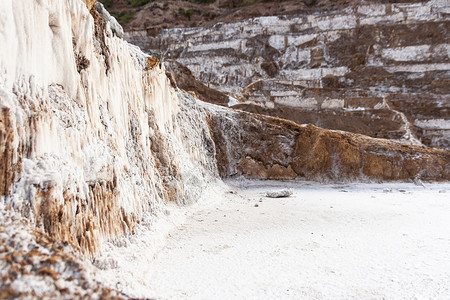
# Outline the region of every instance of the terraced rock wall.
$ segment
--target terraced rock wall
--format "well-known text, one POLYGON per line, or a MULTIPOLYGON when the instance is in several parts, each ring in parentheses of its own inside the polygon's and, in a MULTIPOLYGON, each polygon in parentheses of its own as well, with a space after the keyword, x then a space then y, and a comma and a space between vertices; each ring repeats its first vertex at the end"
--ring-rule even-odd
MULTIPOLYGON (((450 103, 449 88, 450 84, 449 43, 450 14, 448 0, 434 0, 421 3, 401 3, 375 4, 354 6, 338 11, 308 15, 263 17, 229 23, 221 23, 205 28, 162 29, 157 35, 151 31, 136 31, 127 33, 127 39, 145 49, 159 49, 167 54, 167 61, 175 60, 188 68, 196 79, 208 87, 216 89, 241 101, 240 109, 290 119, 298 123, 312 123, 321 127, 365 134, 374 137, 399 139, 410 143, 445 148, 450 148, 450 103)), ((218 102, 212 94, 210 102, 218 102)))

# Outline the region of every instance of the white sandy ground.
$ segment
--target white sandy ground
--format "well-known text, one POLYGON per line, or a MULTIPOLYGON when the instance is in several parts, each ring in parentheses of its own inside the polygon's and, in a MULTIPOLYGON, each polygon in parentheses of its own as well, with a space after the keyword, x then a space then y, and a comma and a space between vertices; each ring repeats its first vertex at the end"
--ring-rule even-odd
POLYGON ((188 209, 172 207, 170 215, 164 216, 149 229, 140 228, 140 233, 121 246, 107 246, 101 259, 114 261, 113 265, 100 272, 99 279, 122 290, 130 296, 164 299, 411 299, 450 299, 450 183, 415 185, 411 183, 326 185, 308 182, 230 181, 228 185, 211 188, 204 199, 188 209), (279 189, 292 186, 294 193, 290 198, 271 199, 263 196, 264 191, 279 189))

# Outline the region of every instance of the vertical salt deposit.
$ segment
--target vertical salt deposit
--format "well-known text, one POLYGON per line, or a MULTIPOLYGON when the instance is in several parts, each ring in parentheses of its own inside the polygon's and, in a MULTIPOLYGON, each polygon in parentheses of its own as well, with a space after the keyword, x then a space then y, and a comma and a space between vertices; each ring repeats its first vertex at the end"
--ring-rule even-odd
POLYGON ((212 180, 217 173, 214 160, 214 148, 205 119, 205 112, 195 104, 195 100, 170 87, 164 69, 149 66, 147 57, 138 49, 114 35, 109 25, 95 9, 89 12, 82 0, 26 0, 20 1, 6 0, 0 2, 0 133, 0 194, 3 201, 26 216, 35 220, 36 224, 50 234, 80 247, 84 253, 93 254, 102 239, 131 231, 145 212, 161 209, 166 201, 185 203, 195 200, 208 180, 212 180))

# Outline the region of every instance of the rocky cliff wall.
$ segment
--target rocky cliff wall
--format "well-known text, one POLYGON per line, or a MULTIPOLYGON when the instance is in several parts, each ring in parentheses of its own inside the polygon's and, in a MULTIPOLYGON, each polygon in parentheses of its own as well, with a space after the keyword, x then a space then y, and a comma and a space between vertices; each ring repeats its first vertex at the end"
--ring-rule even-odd
POLYGON ((0 166, 0 194, 3 202, 29 219, 56 239, 67 241, 87 254, 95 254, 101 241, 121 234, 132 233, 136 224, 146 214, 164 209, 164 202, 171 201, 182 204, 196 201, 206 183, 218 176, 214 156, 215 148, 205 121, 206 115, 193 98, 172 88, 163 68, 151 64, 152 60, 138 49, 115 36, 109 25, 95 9, 88 11, 81 0, 9 1, 0 2, 0 91, 0 166))
POLYGON ((200 82, 209 87, 217 89, 242 101, 240 109, 267 114, 292 120, 298 123, 311 123, 326 128, 344 130, 368 135, 373 137, 392 138, 435 147, 449 148, 450 132, 449 63, 449 5, 447 0, 434 0, 423 3, 398 3, 358 5, 338 11, 306 15, 263 17, 229 23, 221 23, 205 28, 164 29, 157 34, 151 31, 136 31, 127 33, 127 39, 145 49, 160 49, 167 52, 167 60, 175 60, 187 67, 200 82))

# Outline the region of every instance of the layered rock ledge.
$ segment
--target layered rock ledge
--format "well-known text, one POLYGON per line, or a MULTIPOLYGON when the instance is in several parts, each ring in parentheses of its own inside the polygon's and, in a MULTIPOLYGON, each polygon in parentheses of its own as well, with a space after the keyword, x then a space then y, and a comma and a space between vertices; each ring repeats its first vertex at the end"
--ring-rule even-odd
POLYGON ((242 176, 250 178, 282 180, 300 178, 304 178, 328 182, 369 181, 380 181, 391 180, 412 181, 429 180, 446 181, 450 179, 450 151, 434 149, 421 146, 413 146, 395 141, 372 138, 362 135, 324 129, 311 125, 299 125, 291 121, 212 106, 206 104, 209 108, 209 123, 216 147, 219 172, 223 177, 242 176))

